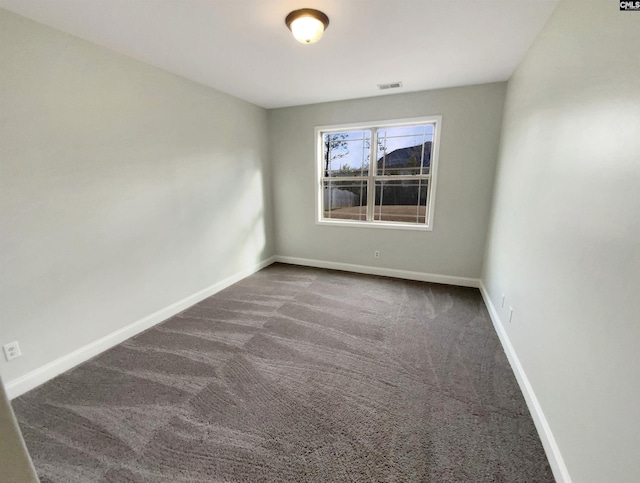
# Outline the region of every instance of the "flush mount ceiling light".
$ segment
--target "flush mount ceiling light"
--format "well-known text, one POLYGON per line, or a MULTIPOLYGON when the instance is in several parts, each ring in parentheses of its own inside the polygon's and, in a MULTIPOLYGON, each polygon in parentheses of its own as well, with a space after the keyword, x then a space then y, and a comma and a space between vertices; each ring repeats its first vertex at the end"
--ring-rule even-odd
POLYGON ((294 37, 300 42, 304 44, 309 44, 317 42, 322 37, 324 30, 329 26, 329 18, 323 12, 313 9, 305 8, 290 12, 285 19, 286 26, 292 31, 294 37))

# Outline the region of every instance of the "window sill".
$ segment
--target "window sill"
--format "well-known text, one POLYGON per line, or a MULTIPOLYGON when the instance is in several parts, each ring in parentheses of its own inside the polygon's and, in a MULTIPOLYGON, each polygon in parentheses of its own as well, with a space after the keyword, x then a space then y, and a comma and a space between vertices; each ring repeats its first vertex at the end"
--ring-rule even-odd
POLYGON ((432 231, 433 227, 429 225, 421 224, 420 225, 414 224, 379 222, 362 222, 334 220, 320 220, 315 223, 319 225, 339 227, 350 227, 365 228, 386 229, 403 230, 414 231, 432 231))

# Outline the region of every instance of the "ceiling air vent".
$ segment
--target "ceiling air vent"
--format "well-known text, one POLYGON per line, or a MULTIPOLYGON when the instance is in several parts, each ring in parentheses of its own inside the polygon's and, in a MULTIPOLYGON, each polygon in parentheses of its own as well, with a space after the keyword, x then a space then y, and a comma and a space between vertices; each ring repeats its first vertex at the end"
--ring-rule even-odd
POLYGON ((399 82, 394 82, 382 84, 378 84, 378 88, 381 90, 393 89, 402 87, 402 82, 398 81, 399 82))

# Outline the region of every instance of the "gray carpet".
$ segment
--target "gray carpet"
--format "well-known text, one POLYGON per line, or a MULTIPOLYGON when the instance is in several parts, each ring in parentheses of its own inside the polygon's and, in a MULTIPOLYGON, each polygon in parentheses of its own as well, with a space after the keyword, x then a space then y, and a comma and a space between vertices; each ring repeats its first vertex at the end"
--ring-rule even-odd
POLYGON ((275 264, 13 401, 13 405, 42 482, 263 482, 293 481, 318 482, 544 482, 554 481, 537 433, 477 289, 464 288, 275 264))

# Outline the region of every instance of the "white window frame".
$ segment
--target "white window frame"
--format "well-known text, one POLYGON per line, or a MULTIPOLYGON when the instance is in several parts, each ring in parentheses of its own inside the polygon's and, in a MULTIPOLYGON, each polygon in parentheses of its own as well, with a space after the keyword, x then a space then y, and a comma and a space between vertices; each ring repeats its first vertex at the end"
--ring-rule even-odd
POLYGON ((437 115, 415 118, 322 126, 315 126, 316 155, 316 224, 321 225, 411 230, 428 231, 433 231, 440 138, 440 134, 442 127, 442 115, 437 115), (383 128, 417 125, 434 123, 434 130, 429 175, 421 175, 420 177, 428 180, 426 207, 426 223, 409 223, 372 220, 347 220, 323 218, 323 180, 324 182, 323 134, 360 130, 371 130, 371 150, 369 171, 368 176, 361 179, 367 179, 368 189, 368 197, 367 208, 368 212, 374 211, 375 191, 375 181, 383 178, 389 180, 399 179, 397 175, 377 176, 377 157, 374 153, 376 152, 376 129, 383 128))

